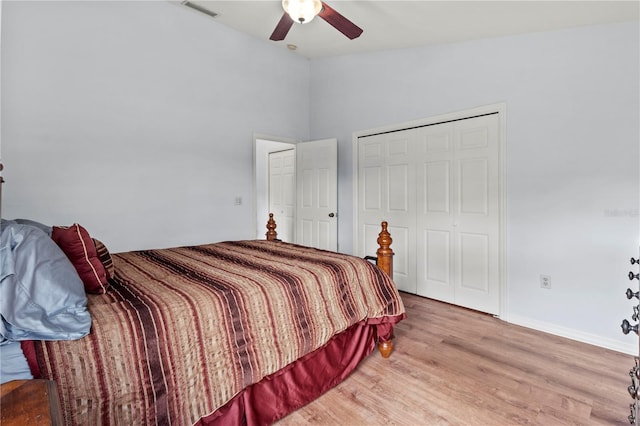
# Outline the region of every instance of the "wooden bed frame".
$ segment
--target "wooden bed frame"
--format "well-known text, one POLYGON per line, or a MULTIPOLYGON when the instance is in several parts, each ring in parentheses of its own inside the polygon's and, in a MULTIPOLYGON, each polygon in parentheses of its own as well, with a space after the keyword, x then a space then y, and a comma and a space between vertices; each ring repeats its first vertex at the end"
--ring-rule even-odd
MULTIPOLYGON (((367 259, 375 260, 377 266, 391 278, 393 278, 393 251, 390 247, 392 240, 387 228, 389 226, 385 220, 381 224, 381 231, 378 236, 377 241, 379 247, 376 252, 376 257, 367 256, 367 259)), ((276 224, 273 213, 270 213, 266 228, 267 228, 266 239, 270 241, 277 241, 276 224)), ((383 358, 388 358, 392 352, 393 348, 391 340, 380 340, 378 343, 378 348, 383 358)), ((0 163, 0 216, 1 218, 2 194, 2 185, 4 181, 1 173, 3 169, 2 163, 0 163)))
MULTIPOLYGON (((201 417, 196 424, 224 425, 229 423, 230 419, 251 419, 262 422, 280 418, 299 408, 303 404, 316 398, 351 373, 364 358, 377 346, 383 358, 389 358, 393 350, 393 326, 406 316, 397 295, 384 299, 394 303, 393 315, 366 319, 333 336, 324 346, 298 359, 294 362, 244 389, 215 410, 201 417), (280 401, 274 406, 265 406, 264 401, 280 401), (306 381, 301 378, 309 377, 312 371, 316 381, 306 381), (291 391, 292 398, 287 397, 291 391)), ((393 251, 391 247, 392 240, 387 227, 387 222, 383 220, 377 240, 378 246, 376 257, 366 256, 366 261, 374 261, 378 268, 392 278, 393 270, 393 251)), ((307 258, 315 256, 315 251, 311 249, 285 246, 285 242, 278 242, 274 214, 269 214, 266 237, 269 242, 238 242, 248 244, 257 244, 273 251, 304 250, 308 252, 307 258)), ((358 277, 370 275, 388 290, 393 290, 394 285, 370 265, 365 264, 350 255, 351 259, 340 259, 358 270, 358 277)), ((0 173, 0 210, 2 203, 2 174, 0 173)), ((188 412, 182 409, 175 411, 176 415, 183 415, 188 412)), ((170 413, 168 409, 160 412, 167 417, 170 413)), ((34 356, 36 350, 32 341, 31 352, 34 356)), ((327 257, 337 257, 327 252, 327 257)), ((361 299, 355 292, 352 296, 361 299)), ((318 251, 318 256, 322 257, 323 253, 318 251)), ((68 404, 62 409, 69 410, 68 404)))
MULTIPOLYGON (((371 259, 376 261, 376 265, 391 278, 393 278, 393 251, 390 247, 392 240, 390 233, 388 231, 388 223, 384 220, 381 224, 381 231, 378 236, 377 241, 379 246, 376 252, 377 257, 366 256, 367 259, 371 259)), ((269 212, 269 218, 266 226, 267 230, 266 237, 267 241, 278 241, 276 229, 277 225, 274 219, 274 214, 269 212)), ((393 346, 391 340, 380 340, 378 343, 378 348, 383 358, 388 358, 393 350, 393 346)))

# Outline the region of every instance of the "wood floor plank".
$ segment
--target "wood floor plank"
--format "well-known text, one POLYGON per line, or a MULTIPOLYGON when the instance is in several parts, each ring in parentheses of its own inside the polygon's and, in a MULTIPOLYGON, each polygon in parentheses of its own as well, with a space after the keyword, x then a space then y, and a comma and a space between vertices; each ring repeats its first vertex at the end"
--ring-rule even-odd
POLYGON ((402 293, 408 317, 395 328, 394 351, 389 359, 383 359, 377 352, 366 358, 351 376, 316 400, 278 422, 278 426, 301 425, 476 425, 480 426, 541 425, 626 425, 631 399, 626 389, 630 382, 628 373, 634 362, 632 356, 510 324, 485 314, 409 294, 402 293))

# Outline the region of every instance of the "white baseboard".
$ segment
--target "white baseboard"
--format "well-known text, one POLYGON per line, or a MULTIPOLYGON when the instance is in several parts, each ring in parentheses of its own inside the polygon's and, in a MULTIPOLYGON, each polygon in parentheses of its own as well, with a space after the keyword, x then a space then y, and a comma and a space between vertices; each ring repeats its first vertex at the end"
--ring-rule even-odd
POLYGON ((570 339, 585 343, 628 354, 638 356, 638 336, 633 333, 627 336, 629 341, 628 344, 617 340, 605 338, 573 329, 558 326, 554 324, 547 323, 515 315, 509 315, 507 322, 570 339))

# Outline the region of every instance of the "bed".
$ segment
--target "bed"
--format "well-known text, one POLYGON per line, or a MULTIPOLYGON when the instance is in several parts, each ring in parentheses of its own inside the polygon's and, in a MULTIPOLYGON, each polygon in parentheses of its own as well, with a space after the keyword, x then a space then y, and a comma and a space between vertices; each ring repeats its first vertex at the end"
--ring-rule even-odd
MULTIPOLYGON (((51 318, 56 333, 70 323, 66 336, 48 335, 46 331, 3 326, 3 348, 15 348, 18 343, 33 377, 55 380, 66 424, 174 424, 270 424, 311 401, 344 379, 378 346, 383 357, 390 356, 394 325, 405 317, 403 304, 391 279, 392 263, 391 239, 383 222, 375 265, 365 259, 277 241, 276 225, 271 215, 267 227, 267 240, 230 241, 204 245, 112 254, 82 226, 53 227, 50 237, 44 224, 4 221, 0 249, 21 230, 38 236, 50 249, 49 238, 64 253, 82 281, 84 292, 71 300, 71 308, 64 311, 63 318, 51 318), (86 269, 78 269, 77 260, 60 233, 79 238, 75 246, 86 269)), ((9 286, 7 277, 21 273, 8 274, 5 265, 0 288, 9 286)), ((54 288, 52 295, 68 290, 54 288)))

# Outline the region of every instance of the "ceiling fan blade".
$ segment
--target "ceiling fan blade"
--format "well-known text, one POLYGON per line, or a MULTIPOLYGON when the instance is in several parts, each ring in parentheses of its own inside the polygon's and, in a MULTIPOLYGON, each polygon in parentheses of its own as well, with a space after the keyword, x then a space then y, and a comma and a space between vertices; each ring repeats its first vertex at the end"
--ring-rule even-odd
POLYGON ((286 12, 285 12, 280 20, 277 25, 270 37, 270 40, 277 41, 284 40, 294 22, 286 12))
POLYGON ((363 30, 359 27, 329 6, 325 2, 321 2, 323 7, 321 11, 318 15, 327 22, 350 39, 354 39, 358 37, 362 34, 363 30))

